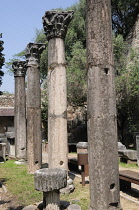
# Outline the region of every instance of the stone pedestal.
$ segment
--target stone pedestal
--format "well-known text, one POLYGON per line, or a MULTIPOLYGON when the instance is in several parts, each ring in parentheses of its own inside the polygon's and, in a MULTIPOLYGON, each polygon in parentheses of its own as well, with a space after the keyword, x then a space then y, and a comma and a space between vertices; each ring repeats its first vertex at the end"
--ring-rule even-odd
POLYGON ((63 169, 55 168, 48 169, 44 168, 46 169, 41 169, 36 171, 34 175, 35 189, 43 192, 43 209, 46 210, 51 210, 49 209, 56 210, 60 210, 60 189, 65 187, 67 183, 67 171, 63 169))
POLYGON ((25 162, 26 160, 27 151, 26 144, 26 102, 25 83, 26 66, 26 62, 24 61, 15 61, 12 66, 14 70, 15 86, 15 106, 14 113, 15 111, 14 118, 15 137, 15 155, 17 160, 24 159, 25 162))
POLYGON ((68 25, 72 18, 73 12, 71 11, 47 11, 43 17, 43 24, 45 32, 49 42, 48 43, 48 77, 47 75, 48 83, 48 148, 49 146, 48 153, 48 159, 49 157, 48 163, 50 168, 61 168, 68 169, 68 154, 67 131, 67 99, 66 76, 66 67, 64 41, 68 25))
POLYGON ((85 186, 85 176, 89 176, 88 165, 88 142, 78 142, 77 146, 76 144, 77 150, 77 154, 78 164, 81 165, 81 170, 82 182, 82 186, 85 186))
POLYGON ((7 148, 8 156, 11 158, 15 158, 15 132, 6 132, 5 135, 6 133, 7 141, 7 148))
POLYGON ((0 143, 0 159, 2 157, 5 162, 6 159, 6 143, 0 143))
POLYGON ((41 44, 29 43, 27 46, 26 50, 27 66, 27 145, 28 151, 27 149, 28 167, 28 173, 29 173, 33 174, 36 170, 41 168, 42 160, 42 154, 41 125, 41 96, 40 83, 39 62, 41 52, 45 49, 45 45, 41 44))

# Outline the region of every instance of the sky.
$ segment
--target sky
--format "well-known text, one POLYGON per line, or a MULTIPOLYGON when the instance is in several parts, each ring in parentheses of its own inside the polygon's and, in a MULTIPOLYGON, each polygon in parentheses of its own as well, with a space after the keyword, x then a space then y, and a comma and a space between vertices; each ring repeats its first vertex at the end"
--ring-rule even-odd
MULTIPOLYGON (((5 56, 5 62, 7 62, 11 59, 12 59, 14 55, 24 50, 28 43, 34 41, 35 33, 36 29, 40 30, 43 28, 42 21, 42 16, 44 16, 45 12, 49 10, 54 9, 60 8, 64 9, 73 5, 79 2, 79 0, 0 0, 0 33, 2 33, 2 39, 0 40, 4 41, 4 48, 3 53, 5 56)), ((0 86, 0 91, 6 91, 10 93, 14 93, 14 76, 9 75, 9 73, 7 73, 8 69, 6 69, 4 65, 2 69, 4 72, 3 83, 1 87, 0 86)))

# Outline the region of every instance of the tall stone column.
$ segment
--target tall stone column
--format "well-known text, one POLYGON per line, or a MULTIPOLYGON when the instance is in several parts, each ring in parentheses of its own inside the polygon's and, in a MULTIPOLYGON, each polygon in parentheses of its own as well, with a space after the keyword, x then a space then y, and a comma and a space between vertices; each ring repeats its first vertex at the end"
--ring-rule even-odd
POLYGON ((14 70, 15 86, 15 115, 14 119, 15 135, 15 155, 16 159, 24 163, 27 157, 26 156, 27 149, 26 144, 26 102, 25 83, 26 66, 26 62, 24 61, 17 61, 13 62, 12 66, 14 70))
POLYGON ((45 45, 43 44, 29 43, 27 46, 26 50, 27 68, 27 148, 28 168, 28 173, 33 174, 37 170, 41 168, 42 160, 42 155, 41 128, 41 98, 40 79, 39 64, 40 56, 41 52, 45 49, 45 45))
POLYGON ((88 142, 89 164, 90 193, 90 209, 92 210, 96 209, 101 210, 108 210, 120 209, 119 205, 120 201, 119 188, 118 157, 118 148, 117 129, 116 106, 115 86, 114 77, 113 61, 112 38, 111 15, 111 5, 110 0, 87 0, 86 10, 87 12, 86 21, 87 25, 86 29, 87 35, 87 60, 88 82, 87 110, 88 114, 88 142))
POLYGON ((65 51, 64 40, 66 35, 67 27, 71 20, 73 15, 73 11, 47 11, 43 17, 43 22, 44 30, 48 40, 48 77, 47 75, 48 83, 48 162, 50 168, 61 168, 68 169, 68 152, 67 131, 67 99, 66 76, 66 70, 65 51))

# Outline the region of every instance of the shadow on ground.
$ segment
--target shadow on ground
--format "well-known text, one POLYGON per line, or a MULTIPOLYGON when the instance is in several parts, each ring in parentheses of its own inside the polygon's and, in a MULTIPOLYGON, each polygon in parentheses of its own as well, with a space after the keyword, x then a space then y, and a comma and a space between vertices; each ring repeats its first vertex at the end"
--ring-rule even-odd
POLYGON ((10 207, 6 210, 21 210, 25 207, 23 206, 17 206, 19 207, 14 208, 16 207, 10 207))
POLYGON ((130 196, 131 196, 138 199, 139 201, 139 190, 135 188, 131 188, 130 190, 125 190, 121 192, 123 192, 130 196))

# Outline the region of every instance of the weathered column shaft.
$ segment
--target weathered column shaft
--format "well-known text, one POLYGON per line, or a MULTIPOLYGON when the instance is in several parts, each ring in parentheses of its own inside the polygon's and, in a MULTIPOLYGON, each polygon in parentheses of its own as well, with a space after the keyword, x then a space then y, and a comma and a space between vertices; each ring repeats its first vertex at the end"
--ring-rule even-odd
POLYGON ((18 160, 21 159, 26 159, 26 102, 25 83, 25 76, 26 70, 25 63, 24 61, 20 61, 18 62, 13 62, 14 75, 15 79, 15 116, 14 120, 15 134, 15 155, 18 160))
POLYGON ((65 55, 64 42, 61 38, 50 39, 48 46, 48 89, 49 87, 48 94, 48 144, 49 150, 48 148, 49 167, 61 167, 67 169, 68 169, 67 155, 68 155, 67 133, 67 99, 66 78, 65 59, 65 55))
POLYGON ((27 89, 27 138, 28 158, 28 171, 29 173, 33 173, 38 169, 41 167, 42 161, 41 142, 41 109, 40 92, 40 88, 39 77, 38 66, 37 68, 33 67, 29 67, 27 71, 28 82, 27 89))
POLYGON ((27 53, 26 55, 28 63, 27 66, 27 147, 28 167, 28 172, 33 174, 35 171, 41 168, 42 160, 42 155, 41 128, 41 95, 40 84, 39 63, 39 58, 40 48, 44 46, 43 44, 38 44, 30 43, 27 47, 27 53))
POLYGON ((50 169, 56 167, 61 168, 68 169, 68 152, 67 131, 67 96, 66 79, 65 56, 65 52, 64 39, 66 35, 67 27, 72 17, 73 11, 68 12, 60 11, 49 11, 44 14, 43 21, 44 29, 49 42, 48 43, 48 149, 48 161, 50 169))
POLYGON ((57 191, 47 192, 43 192, 43 209, 46 210, 51 210, 49 209, 56 210, 60 210, 60 193, 57 189, 57 191))
POLYGON ((87 105, 88 111, 88 142, 89 164, 90 192, 91 201, 90 202, 90 209, 97 209, 101 210, 114 209, 119 209, 120 196, 119 195, 119 185, 118 162, 118 152, 116 116, 116 99, 115 95, 114 74, 113 64, 112 43, 111 15, 111 7, 110 0, 100 0, 102 1, 87 0, 87 53, 88 87, 87 105))

